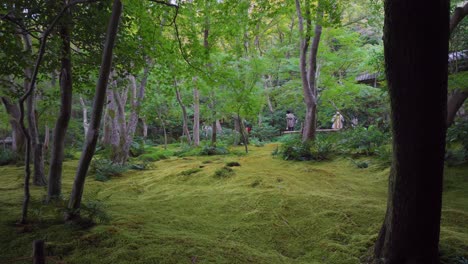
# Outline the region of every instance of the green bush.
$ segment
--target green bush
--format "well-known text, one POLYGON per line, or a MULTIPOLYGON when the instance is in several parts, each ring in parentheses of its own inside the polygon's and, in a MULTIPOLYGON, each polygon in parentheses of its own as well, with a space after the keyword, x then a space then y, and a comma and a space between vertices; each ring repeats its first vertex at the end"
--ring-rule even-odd
POLYGON ((307 143, 302 143, 301 139, 297 136, 293 136, 295 137, 287 137, 286 139, 280 147, 278 153, 284 160, 299 160, 297 161, 311 160, 313 156, 312 157, 311 146, 312 148, 311 143, 305 142, 307 143))
POLYGON ((16 153, 12 151, 9 149, 2 149, 4 148, 0 149, 0 166, 7 165, 15 163, 17 156, 16 158, 16 153))
POLYGON ((278 135, 279 135, 280 131, 276 128, 267 124, 263 123, 262 125, 256 126, 253 127, 250 133, 250 136, 258 139, 258 141, 264 142, 268 142, 278 135))
POLYGON ((462 164, 466 162, 468 158, 468 152, 463 146, 459 145, 453 145, 448 148, 447 149, 445 155, 445 161, 448 166, 454 166, 462 164))
POLYGON ((254 137, 249 139, 249 143, 257 147, 262 147, 266 144, 264 142, 259 140, 258 138, 254 137))
POLYGON ((141 140, 139 140, 135 139, 132 143, 130 147, 130 153, 129 153, 131 157, 137 157, 145 153, 145 147, 144 149, 145 144, 146 143, 141 140))
POLYGON ((381 167, 389 167, 391 166, 393 157, 392 152, 392 145, 390 144, 385 144, 387 145, 383 145, 376 148, 375 152, 377 155, 377 161, 381 167))
POLYGON ((318 135, 317 136, 315 140, 312 144, 311 152, 313 160, 326 160, 330 159, 331 155, 333 154, 334 148, 333 144, 332 143, 326 136, 318 135))
POLYGON ((362 127, 357 127, 341 132, 340 136, 341 138, 338 142, 342 149, 345 153, 361 155, 374 155, 378 147, 389 142, 389 135, 381 131, 375 126, 369 126, 368 128, 362 127))
POLYGON ((224 155, 229 153, 229 152, 225 147, 221 146, 214 146, 206 145, 202 147, 199 153, 199 155, 224 155))
POLYGON ((91 170, 89 170, 95 174, 95 179, 99 181, 106 181, 110 179, 110 177, 116 176, 120 176, 123 173, 129 169, 129 167, 125 165, 121 165, 112 163, 113 162, 109 160, 104 158, 97 158, 92 161, 91 166, 91 170))
POLYGON ((235 173, 233 169, 229 167, 225 166, 215 171, 214 176, 216 178, 227 178, 233 176, 235 173))

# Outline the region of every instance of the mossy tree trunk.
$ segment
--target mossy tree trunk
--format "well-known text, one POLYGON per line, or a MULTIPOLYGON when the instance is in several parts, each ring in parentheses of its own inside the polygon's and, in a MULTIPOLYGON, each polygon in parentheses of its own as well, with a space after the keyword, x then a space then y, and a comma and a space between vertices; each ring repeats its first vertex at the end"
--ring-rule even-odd
POLYGON ((385 7, 384 47, 387 79, 391 98, 393 141, 393 162, 389 182, 389 193, 385 220, 375 246, 375 263, 396 264, 439 264, 438 244, 439 240, 444 159, 447 109, 447 80, 449 23, 449 1, 399 0, 386 0, 385 7), (416 14, 423 14, 431 19, 422 19, 416 14))

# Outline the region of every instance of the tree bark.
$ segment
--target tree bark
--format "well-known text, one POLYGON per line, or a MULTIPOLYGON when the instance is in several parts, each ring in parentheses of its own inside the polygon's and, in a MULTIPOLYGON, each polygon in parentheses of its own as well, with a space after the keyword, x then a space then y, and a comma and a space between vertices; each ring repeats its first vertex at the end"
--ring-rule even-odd
POLYGON ((387 79, 391 98, 393 141, 393 161, 390 177, 386 217, 374 249, 375 263, 396 264, 439 264, 438 244, 439 240, 446 128, 447 108, 447 94, 449 19, 449 1, 399 0, 386 0, 385 7, 384 48, 387 79), (432 19, 422 20, 414 14, 414 10, 418 10, 432 19), (420 94, 425 94, 424 100, 421 100, 420 94))
POLYGON ((468 96, 468 91, 464 91, 459 89, 457 89, 452 92, 448 98, 447 107, 447 127, 449 127, 453 124, 456 114, 468 96))
POLYGON ((65 216, 68 221, 79 217, 79 210, 81 206, 81 201, 87 172, 91 161, 94 154, 99 132, 100 123, 104 106, 104 101, 106 97, 106 91, 110 72, 112 64, 112 58, 114 43, 116 38, 119 21, 122 11, 122 4, 120 0, 114 0, 113 5, 112 12, 107 30, 105 43, 101 65, 99 78, 97 83, 95 96, 93 104, 93 110, 84 148, 81 155, 72 190, 68 206, 68 214, 65 216))
MULTIPOLYGON (((54 130, 52 151, 50 163, 47 201, 60 198, 61 192, 62 171, 65 147, 65 138, 71 116, 72 106, 72 94, 73 90, 72 81, 71 52, 70 40, 71 36, 70 30, 71 14, 70 10, 67 10, 62 19, 59 35, 62 41, 61 54, 61 70, 59 79, 60 83, 61 97, 60 99, 61 103, 59 116, 56 122, 54 130)), ((68 1, 64 0, 64 5, 66 5, 68 1)))
POLYGON ((468 3, 464 3, 466 4, 462 7, 458 7, 454 10, 453 14, 450 19, 450 25, 449 23, 450 29, 450 33, 454 32, 453 31, 457 26, 464 18, 464 17, 468 15, 468 3))
POLYGON ((85 137, 88 131, 89 126, 87 114, 87 110, 86 105, 81 95, 80 98, 80 103, 82 108, 83 124, 84 133, 85 137))
POLYGON ((182 101, 179 89, 176 86, 176 97, 179 104, 182 110, 183 118, 183 135, 184 133, 187 137, 187 141, 190 146, 192 143, 192 142, 189 129, 188 126, 188 117, 187 115, 186 108, 182 101))
POLYGON ((200 113, 199 96, 199 92, 197 88, 195 88, 193 89, 194 99, 194 107, 193 132, 193 136, 194 146, 199 146, 200 144, 200 113))
POLYGON ((12 103, 9 99, 5 97, 1 97, 1 99, 5 107, 6 111, 9 116, 9 120, 12 130, 12 150, 16 152, 17 154, 24 153, 25 139, 26 141, 25 136, 22 131, 21 129, 21 125, 19 124, 20 112, 19 108, 16 104, 12 103))

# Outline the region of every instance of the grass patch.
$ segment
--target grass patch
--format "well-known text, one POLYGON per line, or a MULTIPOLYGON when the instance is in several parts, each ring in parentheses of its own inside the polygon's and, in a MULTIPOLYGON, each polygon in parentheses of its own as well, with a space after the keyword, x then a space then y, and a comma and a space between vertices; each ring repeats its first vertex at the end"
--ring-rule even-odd
POLYGON ((232 176, 236 173, 234 171, 231 167, 225 166, 215 171, 214 176, 216 178, 227 178, 232 176))
POLYGON ((195 174, 203 170, 200 168, 191 168, 193 169, 186 170, 179 173, 179 175, 188 176, 189 176, 193 174, 195 174))
MULTIPOLYGON (((375 168, 374 157, 367 158, 372 165, 365 169, 358 168, 346 158, 336 157, 332 160, 295 162, 272 157, 271 153, 278 144, 268 144, 261 148, 252 148, 246 156, 223 155, 215 157, 195 156, 187 159, 171 156, 157 162, 157 167, 141 171, 129 170, 107 182, 87 181, 83 196, 84 200, 103 204, 93 207, 105 211, 110 219, 110 223, 97 219, 99 212, 94 211, 96 225, 87 229, 63 224, 62 216, 51 209, 33 207, 30 211, 32 222, 23 228, 15 225, 21 214, 23 168, 9 165, 0 168, 0 263, 31 255, 31 244, 34 239, 45 239, 49 255, 57 256, 67 264, 89 263, 94 264, 129 263, 269 263, 313 263, 358 264, 375 241, 385 215, 389 168, 375 168), (213 176, 218 169, 234 159, 243 166, 235 168, 235 173, 242 176, 221 180, 213 176), (197 168, 201 164, 209 164, 191 177, 181 178, 180 173, 197 168)), ((468 165, 449 167, 445 171, 440 245, 443 263, 468 258, 468 209, 467 180, 468 165)), ((64 162, 63 197, 69 197, 77 164, 77 160, 64 162)), ((39 202, 46 193, 43 187, 31 187, 32 199, 39 202)), ((243 147, 237 147, 233 151, 242 151, 243 147)))
POLYGON ((234 161, 232 162, 228 162, 227 161, 226 166, 230 167, 241 166, 239 162, 234 161))

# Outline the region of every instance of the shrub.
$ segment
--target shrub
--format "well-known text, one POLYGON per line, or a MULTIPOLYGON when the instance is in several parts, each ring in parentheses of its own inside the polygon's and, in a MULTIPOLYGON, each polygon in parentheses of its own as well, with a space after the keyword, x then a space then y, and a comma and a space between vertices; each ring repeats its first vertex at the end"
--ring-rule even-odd
POLYGON ((137 157, 145 153, 145 148, 144 150, 145 143, 141 140, 139 140, 135 139, 132 143, 130 147, 130 153, 129 153, 131 157, 137 157))
POLYGON ((215 171, 214 176, 216 178, 226 178, 230 177, 235 174, 234 170, 232 168, 225 166, 215 171))
POLYGON ((301 161, 306 160, 312 160, 311 144, 307 142, 303 144, 300 138, 301 137, 295 136, 294 137, 290 137, 286 138, 289 139, 283 143, 280 147, 278 153, 285 160, 297 160, 301 161))
POLYGON ((199 153, 199 155, 224 155, 229 153, 229 152, 225 147, 221 146, 214 146, 206 145, 202 147, 199 153))
POLYGON ((85 199, 81 206, 81 210, 80 211, 81 215, 86 217, 90 220, 95 223, 95 222, 108 223, 111 219, 109 215, 106 210, 107 208, 106 201, 109 201, 110 195, 103 198, 98 198, 98 194, 100 190, 97 190, 96 192, 89 194, 87 199, 85 199))
POLYGON ((362 127, 356 127, 342 132, 341 136, 341 140, 339 140, 339 144, 342 146, 344 151, 351 154, 366 155, 371 155, 375 154, 376 148, 388 142, 390 137, 386 134, 381 131, 375 126, 369 126, 368 128, 362 127))
POLYGON ((254 137, 249 139, 249 143, 252 144, 257 147, 262 147, 266 144, 258 139, 259 138, 254 137))
POLYGON ((266 142, 270 141, 280 133, 280 131, 276 128, 267 124, 263 123, 262 125, 256 126, 253 127, 250 133, 251 137, 256 138, 260 141, 262 142, 266 142))
POLYGON ((129 167, 124 165, 115 164, 111 161, 107 159, 103 158, 97 158, 92 161, 91 166, 91 172, 95 172, 95 179, 99 181, 105 181, 109 180, 110 177, 114 176, 118 176, 122 174, 123 172, 127 171, 129 167))
POLYGON ((16 158, 16 153, 8 149, 2 149, 4 148, 0 149, 0 166, 12 164, 15 162, 16 158))
POLYGON ((392 145, 388 144, 380 146, 377 149, 376 147, 375 153, 377 154, 377 158, 378 164, 384 167, 388 167, 391 166, 393 157, 392 154, 392 145))
POLYGON ((318 135, 314 142, 312 144, 311 152, 313 160, 326 160, 330 159, 331 155, 333 152, 333 145, 330 140, 326 137, 321 135, 318 135))
POLYGON ((237 166, 241 166, 239 162, 234 162, 236 161, 232 162, 228 162, 226 165, 226 166, 231 167, 237 166))
POLYGON ((454 166, 462 164, 468 159, 468 151, 466 151, 464 147, 460 145, 454 145, 452 146, 451 146, 446 150, 445 157, 446 164, 449 166, 454 166))

